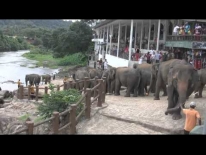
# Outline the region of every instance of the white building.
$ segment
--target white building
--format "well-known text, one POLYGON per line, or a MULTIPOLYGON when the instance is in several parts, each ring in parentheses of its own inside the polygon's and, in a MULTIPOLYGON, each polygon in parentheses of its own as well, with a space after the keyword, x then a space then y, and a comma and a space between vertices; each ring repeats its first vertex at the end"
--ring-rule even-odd
MULTIPOLYGON (((100 58, 106 58, 110 66, 117 67, 131 67, 135 61, 132 61, 131 58, 132 52, 135 51, 135 47, 137 46, 143 54, 147 52, 152 49, 156 51, 160 51, 165 52, 166 50, 166 46, 172 48, 176 46, 181 49, 178 41, 171 39, 172 35, 173 29, 177 24, 182 25, 185 21, 194 22, 198 22, 195 20, 187 20, 183 19, 175 20, 136 20, 132 20, 106 20, 96 25, 94 28, 98 37, 92 41, 96 42, 95 43, 95 50, 98 54, 100 58), (124 47, 125 49, 127 41, 129 48, 129 52, 127 53, 124 52, 124 47), (170 37, 169 41, 166 40, 170 37)), ((185 45, 184 42, 181 46, 185 45)), ((188 44, 191 44, 194 42, 192 42, 188 44)), ((192 46, 189 45, 188 48, 192 46)), ((187 47, 182 47, 183 49, 187 47)))

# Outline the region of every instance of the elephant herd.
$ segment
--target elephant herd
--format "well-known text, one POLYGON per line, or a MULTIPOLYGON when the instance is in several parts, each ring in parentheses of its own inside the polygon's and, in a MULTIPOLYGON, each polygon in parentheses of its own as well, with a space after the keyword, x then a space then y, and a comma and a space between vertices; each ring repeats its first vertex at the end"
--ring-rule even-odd
MULTIPOLYGON (((154 93, 154 100, 160 100, 160 90, 163 90, 163 96, 168 96, 168 106, 165 115, 172 114, 172 119, 176 120, 181 118, 181 105, 183 108, 186 101, 193 92, 195 93, 195 98, 202 97, 203 86, 204 87, 206 83, 206 69, 196 70, 191 64, 184 60, 175 59, 171 59, 158 64, 134 64, 132 68, 126 67, 111 68, 107 70, 103 71, 100 69, 96 69, 88 67, 82 67, 78 68, 73 71, 69 72, 69 77, 76 81, 77 79, 82 80, 86 77, 92 79, 97 78, 102 79, 100 78, 106 77, 106 90, 107 94, 113 94, 116 96, 120 95, 121 86, 127 87, 125 97, 130 97, 132 93, 134 97, 141 96, 147 96, 151 93, 154 93)), ((26 85, 28 80, 32 84, 39 85, 41 78, 41 76, 36 74, 30 74, 25 77, 26 85)), ((51 75, 44 75, 42 77, 45 81, 50 83, 51 79, 51 75)), ((94 87, 94 82, 90 82, 87 87, 91 88, 94 87)), ((81 90, 84 87, 82 82, 79 86, 81 90)))
POLYGON ((27 74, 25 77, 25 82, 27 87, 27 85, 28 81, 30 85, 34 84, 35 86, 39 85, 41 81, 43 82, 44 80, 45 84, 52 82, 51 81, 51 75, 47 74, 45 75, 41 75, 41 76, 37 74, 27 74))
POLYGON ((186 101, 193 92, 194 92, 196 98, 202 97, 203 86, 204 87, 206 83, 206 69, 196 70, 191 64, 184 60, 174 59, 162 62, 159 64, 134 64, 133 68, 125 67, 111 68, 107 70, 102 73, 102 77, 106 77, 107 79, 106 83, 107 83, 106 87, 107 93, 112 94, 116 96, 120 95, 120 89, 122 85, 127 88, 125 97, 129 97, 132 93, 134 97, 141 96, 146 96, 150 93, 154 93, 154 100, 158 100, 160 99, 159 95, 161 90, 163 90, 163 96, 168 96, 167 101, 168 99, 168 106, 165 114, 171 114, 173 120, 177 120, 181 118, 181 110, 180 106, 184 106, 186 101), (149 86, 149 89, 146 88, 149 86))

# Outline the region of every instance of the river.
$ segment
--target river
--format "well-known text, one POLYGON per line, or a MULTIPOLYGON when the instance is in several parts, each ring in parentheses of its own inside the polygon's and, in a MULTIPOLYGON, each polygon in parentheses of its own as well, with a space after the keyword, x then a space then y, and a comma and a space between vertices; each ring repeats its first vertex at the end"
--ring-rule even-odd
POLYGON ((47 74, 51 74, 56 72, 57 74, 58 70, 59 69, 51 69, 47 68, 39 67, 38 68, 34 67, 37 61, 33 60, 30 60, 26 58, 22 57, 23 54, 29 52, 28 50, 13 52, 0 52, 0 86, 2 89, 3 90, 8 90, 12 91, 16 89, 17 89, 17 84, 9 83, 2 83, 9 80, 17 82, 18 80, 18 79, 25 84, 25 75, 28 74, 40 74, 38 75, 47 74))

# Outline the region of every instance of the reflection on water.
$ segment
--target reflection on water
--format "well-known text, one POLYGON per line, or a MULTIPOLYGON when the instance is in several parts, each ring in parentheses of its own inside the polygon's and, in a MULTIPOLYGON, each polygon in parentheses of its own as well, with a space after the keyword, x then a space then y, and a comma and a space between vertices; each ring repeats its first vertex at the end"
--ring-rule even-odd
POLYGON ((21 56, 25 53, 30 51, 28 51, 27 49, 27 51, 9 52, 0 52, 0 86, 2 89, 3 90, 8 90, 13 91, 11 90, 17 89, 17 84, 7 83, 3 83, 2 85, 2 82, 10 80, 13 81, 17 82, 19 78, 25 85, 25 75, 28 74, 41 74, 39 75, 45 74, 49 74, 53 73, 58 72, 58 69, 53 69, 45 68, 39 67, 41 68, 28 68, 35 66, 36 62, 37 61, 31 60, 29 60, 21 56))

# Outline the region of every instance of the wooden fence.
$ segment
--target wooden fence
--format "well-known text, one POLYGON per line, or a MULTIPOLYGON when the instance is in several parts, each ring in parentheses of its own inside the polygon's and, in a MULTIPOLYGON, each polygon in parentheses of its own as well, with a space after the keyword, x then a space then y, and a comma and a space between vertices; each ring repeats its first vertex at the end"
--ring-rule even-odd
MULTIPOLYGON (((106 102, 105 101, 106 89, 106 78, 100 79, 90 79, 86 77, 82 81, 76 80, 76 82, 71 81, 62 85, 63 87, 64 85, 64 90, 71 88, 75 88, 79 90, 79 84, 83 82, 84 86, 82 90, 79 91, 83 92, 82 91, 84 92, 80 100, 76 103, 71 105, 68 110, 65 111, 61 113, 57 112, 53 112, 53 116, 41 122, 35 124, 31 121, 27 121, 26 123, 27 127, 18 131, 12 134, 19 134, 23 132, 25 132, 28 134, 33 134, 34 128, 41 125, 46 123, 52 121, 52 125, 53 129, 52 134, 57 134, 68 127, 70 127, 70 134, 76 134, 76 126, 80 117, 81 117, 84 112, 85 114, 86 119, 90 119, 91 109, 91 104, 95 102, 96 101, 98 101, 97 104, 98 107, 102 107, 102 103, 106 102), (60 128, 60 117, 69 113, 68 118, 69 116, 69 121, 67 124, 60 128), (84 101, 84 106, 80 113, 79 113, 77 117, 77 110, 78 106, 84 101), (89 81, 90 82, 94 82, 95 84, 93 88, 88 88, 89 81), (93 98, 91 101, 92 93, 93 92, 93 98)), ((38 96, 38 85, 36 88, 36 93, 38 96)), ((45 87, 45 93, 47 93, 48 89, 48 88, 45 87)), ((59 89, 61 86, 57 86, 57 90, 61 90, 59 89)), ((23 86, 20 87, 20 92, 22 92, 22 88, 23 86)), ((22 98, 22 93, 20 93, 20 98, 22 98)), ((38 100, 38 97, 35 99, 38 100)))

